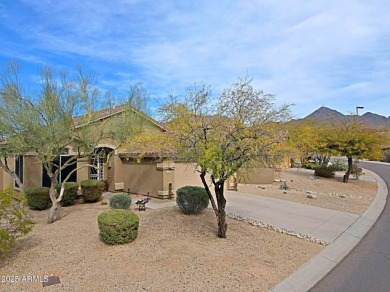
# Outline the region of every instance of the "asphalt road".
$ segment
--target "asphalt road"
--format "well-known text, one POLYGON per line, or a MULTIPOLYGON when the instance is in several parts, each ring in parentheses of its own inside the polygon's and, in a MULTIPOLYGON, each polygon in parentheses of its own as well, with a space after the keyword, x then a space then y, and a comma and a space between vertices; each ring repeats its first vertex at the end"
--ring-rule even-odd
MULTIPOLYGON (((350 291, 356 292, 361 291, 390 291, 390 205, 389 201, 390 197, 388 197, 384 210, 376 222, 366 235, 346 257, 326 276, 313 287, 310 291, 333 291, 341 291, 345 292, 350 291)), ((386 183, 388 190, 390 190, 390 164, 381 164, 361 162, 361 167, 371 170, 378 174, 386 183)))

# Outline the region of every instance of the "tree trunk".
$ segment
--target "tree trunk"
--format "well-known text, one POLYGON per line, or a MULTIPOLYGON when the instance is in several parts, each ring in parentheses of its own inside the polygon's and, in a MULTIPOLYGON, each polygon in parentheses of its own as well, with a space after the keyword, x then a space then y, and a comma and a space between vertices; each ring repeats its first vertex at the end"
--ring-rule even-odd
POLYGON ((205 178, 206 172, 204 171, 202 171, 200 175, 201 180, 205 189, 207 193, 213 209, 216 215, 218 216, 218 210, 213 197, 209 188, 207 182, 205 178))
POLYGON ((54 177, 54 179, 51 179, 51 185, 49 193, 52 204, 52 206, 50 209, 48 216, 48 224, 52 224, 57 218, 58 208, 59 207, 58 204, 56 196, 56 186, 57 184, 54 177))
POLYGON ((348 169, 346 173, 343 178, 343 182, 346 183, 348 183, 349 177, 352 171, 353 165, 352 156, 348 156, 347 159, 348 157, 348 169))
POLYGON ((213 179, 214 188, 217 201, 217 205, 212 194, 205 178, 206 172, 202 171, 200 175, 203 184, 209 197, 210 202, 215 213, 217 218, 218 228, 217 236, 221 238, 226 238, 227 225, 226 220, 226 211, 225 213, 226 200, 224 196, 224 187, 225 181, 221 181, 215 182, 213 179))
POLYGON ((226 238, 227 225, 226 220, 226 214, 225 210, 226 204, 226 200, 224 196, 224 181, 218 181, 215 185, 215 192, 217 200, 218 208, 217 220, 218 222, 218 234, 217 232, 218 237, 222 238, 226 238))
POLYGON ((8 157, 4 157, 4 163, 1 158, 0 161, 0 166, 3 170, 14 178, 16 183, 19 188, 22 194, 24 192, 24 188, 23 184, 17 174, 8 167, 7 158, 8 157))

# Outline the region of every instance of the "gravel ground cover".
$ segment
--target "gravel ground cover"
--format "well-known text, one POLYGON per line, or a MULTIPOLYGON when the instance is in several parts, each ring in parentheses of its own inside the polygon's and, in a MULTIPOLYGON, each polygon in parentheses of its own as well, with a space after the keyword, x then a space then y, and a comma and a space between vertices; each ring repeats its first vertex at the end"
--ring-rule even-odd
POLYGON ((364 170, 365 176, 359 180, 350 179, 348 183, 343 183, 342 178, 343 172, 337 172, 335 178, 324 178, 314 177, 314 171, 294 169, 289 169, 281 172, 279 176, 280 180, 285 181, 289 188, 287 191, 280 189, 282 182, 276 182, 270 185, 239 184, 237 189, 241 192, 253 194, 280 199, 331 209, 356 214, 363 214, 370 205, 374 199, 377 191, 377 184, 372 176, 372 171, 364 170), (308 194, 315 198, 308 198, 308 194))
MULTIPOLYGON (((216 237, 216 220, 212 211, 208 210, 197 216, 184 215, 175 207, 164 208, 139 212, 134 205, 132 208, 141 218, 138 238, 130 244, 115 246, 107 246, 98 239, 97 215, 110 207, 99 202, 91 204, 79 204, 61 209, 61 219, 53 224, 46 225, 47 211, 29 211, 36 223, 32 232, 27 236, 18 240, 5 258, 0 261, 0 274, 5 281, 0 282, 0 291, 267 291, 325 247, 323 246, 265 228, 253 226, 248 223, 228 218, 228 239, 220 239, 216 237), (60 276, 61 283, 43 288, 44 276, 60 276), (27 276, 36 276, 28 281, 9 282, 13 277, 28 279, 27 276)), ((268 186, 246 185, 238 185, 241 192, 245 186, 252 193, 359 214, 367 208, 375 196, 377 188, 373 181, 352 181, 348 184, 343 184, 339 178, 331 179, 311 179, 311 173, 288 171, 280 174, 290 188, 285 195, 279 188, 280 182, 268 186), (315 199, 307 199, 308 192, 317 196, 315 199)))

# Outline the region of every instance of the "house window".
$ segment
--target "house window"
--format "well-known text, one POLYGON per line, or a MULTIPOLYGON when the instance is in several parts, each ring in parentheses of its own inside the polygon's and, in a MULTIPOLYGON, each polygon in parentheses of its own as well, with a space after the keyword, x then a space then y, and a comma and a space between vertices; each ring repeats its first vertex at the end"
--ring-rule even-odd
MULTIPOLYGON (((66 167, 61 170, 57 178, 58 179, 58 183, 62 183, 65 178, 71 173, 70 178, 66 181, 71 182, 76 182, 77 180, 77 170, 75 170, 77 167, 77 162, 75 159, 75 161, 66 167)), ((53 172, 57 170, 58 168, 58 164, 61 168, 70 158, 71 160, 72 156, 66 155, 60 155, 60 157, 55 161, 55 165, 52 170, 53 172)), ((46 187, 50 187, 51 183, 51 182, 46 170, 42 164, 42 186, 46 187)))
MULTIPOLYGON (((15 156, 15 173, 19 178, 22 183, 23 183, 23 171, 24 169, 23 164, 23 160, 24 160, 22 155, 19 155, 15 156)), ((19 187, 15 180, 15 188, 17 188, 19 187)))

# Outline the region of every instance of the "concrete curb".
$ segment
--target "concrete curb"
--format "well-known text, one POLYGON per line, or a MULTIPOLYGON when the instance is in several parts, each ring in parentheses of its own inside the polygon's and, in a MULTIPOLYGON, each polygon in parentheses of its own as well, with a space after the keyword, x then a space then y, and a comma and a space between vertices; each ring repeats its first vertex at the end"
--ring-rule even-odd
POLYGON ((386 184, 376 173, 372 173, 378 184, 378 190, 375 198, 369 208, 334 241, 322 251, 300 267, 281 282, 270 290, 273 292, 283 292, 287 291, 292 292, 308 291, 310 289, 333 269, 357 244, 374 224, 384 208, 386 202, 388 191, 386 184))

